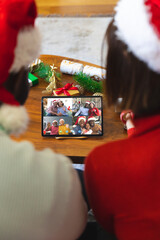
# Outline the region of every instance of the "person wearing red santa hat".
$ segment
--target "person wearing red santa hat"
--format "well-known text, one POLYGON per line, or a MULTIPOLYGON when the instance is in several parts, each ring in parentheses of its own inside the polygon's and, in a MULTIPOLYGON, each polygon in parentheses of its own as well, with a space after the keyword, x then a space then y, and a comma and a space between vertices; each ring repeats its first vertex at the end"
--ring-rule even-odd
POLYGON ((51 129, 50 135, 58 135, 59 133, 58 121, 57 120, 53 120, 52 124, 51 129))
POLYGON ((0 61, 0 204, 0 239, 13 240, 24 240, 28 239, 41 240, 49 240, 53 239, 66 240, 73 240, 77 239, 85 227, 87 214, 86 205, 82 196, 80 183, 76 172, 72 167, 71 161, 66 157, 62 155, 54 153, 51 149, 47 149, 40 151, 36 151, 32 143, 27 141, 17 142, 10 137, 11 134, 17 135, 25 131, 28 123, 28 115, 23 105, 27 98, 29 88, 27 66, 38 56, 40 46, 38 30, 35 26, 35 19, 37 15, 36 6, 34 0, 0 0, 0 44, 1 48, 0 61))
MULTIPOLYGON (((160 181, 160 152, 159 148, 160 136, 160 0, 120 0, 117 5, 115 15, 107 30, 106 39, 108 43, 107 66, 107 75, 105 83, 106 97, 109 106, 116 104, 119 97, 123 98, 121 108, 124 110, 130 109, 134 114, 134 119, 130 114, 129 119, 132 120, 134 130, 128 138, 104 144, 96 148, 90 153, 85 162, 85 179, 86 187, 90 204, 93 209, 96 218, 106 231, 114 234, 118 240, 160 240, 160 193, 159 189, 160 181)), ((127 120, 127 115, 124 120, 127 120)))
POLYGON ((79 116, 76 121, 74 127, 73 125, 73 130, 72 131, 74 135, 81 135, 83 131, 84 127, 85 129, 86 121, 86 117, 84 116, 79 116))
POLYGON ((101 125, 100 125, 96 123, 95 124, 96 118, 94 117, 89 117, 88 120, 88 122, 91 128, 93 136, 95 134, 101 134, 102 130, 102 129, 101 125))
POLYGON ((47 116, 56 116, 57 115, 58 105, 58 101, 57 100, 53 100, 50 107, 47 109, 47 116))
POLYGON ((59 120, 59 135, 69 135, 71 131, 69 125, 70 124, 65 124, 65 120, 63 118, 59 120))

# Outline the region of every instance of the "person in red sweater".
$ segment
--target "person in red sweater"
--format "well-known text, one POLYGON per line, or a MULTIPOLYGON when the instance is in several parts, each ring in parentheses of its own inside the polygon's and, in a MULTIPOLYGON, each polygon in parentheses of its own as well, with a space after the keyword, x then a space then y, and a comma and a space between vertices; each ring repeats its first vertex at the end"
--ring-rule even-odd
POLYGON ((59 133, 59 129, 57 120, 55 120, 52 122, 51 131, 50 135, 58 135, 59 133))
POLYGON ((107 75, 105 84, 108 106, 115 105, 119 97, 123 98, 121 109, 132 109, 134 116, 132 120, 131 113, 125 115, 124 119, 129 127, 129 137, 125 139, 106 143, 93 149, 85 161, 85 183, 90 205, 98 221, 106 231, 114 234, 118 240, 160 240, 160 180, 160 149, 159 145, 160 139, 160 43, 159 39, 160 33, 160 19, 156 16, 160 16, 160 6, 159 1, 142 1, 132 0, 128 1, 122 0, 117 5, 115 17, 109 26, 106 34, 106 38, 108 43, 107 68, 107 75))
POLYGON ((98 109, 98 108, 95 107, 95 102, 91 102, 90 105, 89 113, 89 117, 98 116, 100 115, 100 113, 98 109))

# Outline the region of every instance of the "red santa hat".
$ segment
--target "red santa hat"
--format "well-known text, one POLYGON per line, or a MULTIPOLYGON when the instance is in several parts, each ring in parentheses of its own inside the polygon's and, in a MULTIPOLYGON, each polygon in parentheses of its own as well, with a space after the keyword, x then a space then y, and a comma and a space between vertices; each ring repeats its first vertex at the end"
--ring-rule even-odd
POLYGON ((14 72, 18 72, 21 68, 26 66, 34 60, 38 55, 40 47, 39 38, 37 30, 34 26, 35 19, 37 14, 36 6, 34 0, 3 0, 0 4, 0 17, 1 15, 0 22, 0 44, 1 48, 0 61, 0 101, 7 104, 19 106, 20 105, 11 93, 4 88, 3 85, 8 77, 9 73, 14 72))
POLYGON ((86 117, 84 116, 79 116, 76 121, 75 124, 75 125, 80 124, 78 123, 82 120, 84 120, 84 121, 86 125, 86 117))
POLYGON ((58 120, 60 121, 59 122, 62 120, 65 122, 66 121, 62 118, 58 120))
POLYGON ((90 101, 86 101, 85 104, 90 104, 90 101))
POLYGON ((137 58, 146 63, 149 68, 154 71, 160 73, 160 0, 120 0, 115 9, 116 12, 115 17, 115 25, 118 29, 116 33, 117 37, 122 41, 128 46, 128 51, 131 51, 137 58))
POLYGON ((58 123, 58 121, 57 120, 53 120, 52 125, 54 122, 58 123))
POLYGON ((0 61, 0 101, 4 103, 0 108, 0 124, 2 128, 7 129, 8 132, 17 133, 17 134, 25 130, 28 121, 28 117, 24 107, 20 106, 20 103, 15 99, 14 95, 5 88, 4 85, 10 73, 18 73, 21 68, 26 66, 34 60, 39 54, 40 47, 40 43, 38 31, 35 27, 34 24, 37 13, 36 6, 34 0, 4 0, 0 2, 0 44, 1 48, 0 61))
POLYGON ((95 107, 95 102, 93 100, 92 102, 91 100, 90 105, 92 103, 95 107))
POLYGON ((52 101, 52 103, 57 102, 59 101, 56 99, 52 101))
POLYGON ((88 122, 92 120, 95 121, 96 121, 95 117, 91 116, 93 117, 88 117, 88 122))

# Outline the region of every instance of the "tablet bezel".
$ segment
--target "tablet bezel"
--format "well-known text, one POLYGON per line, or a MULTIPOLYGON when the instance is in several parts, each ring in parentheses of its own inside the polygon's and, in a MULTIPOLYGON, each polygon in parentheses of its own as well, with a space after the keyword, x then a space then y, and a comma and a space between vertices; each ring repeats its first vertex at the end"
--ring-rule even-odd
POLYGON ((103 100, 102 96, 43 96, 41 100, 41 135, 44 137, 48 137, 52 138, 63 137, 68 138, 73 137, 71 138, 82 137, 88 137, 86 138, 95 137, 102 137, 104 135, 103 120, 103 100), (90 134, 85 135, 87 134, 81 135, 44 135, 43 132, 43 117, 46 117, 44 116, 43 115, 43 99, 46 98, 50 98, 55 99, 68 98, 72 99, 77 98, 100 98, 101 100, 101 111, 102 123, 101 128, 102 126, 102 133, 100 134, 94 134, 88 135, 90 134))

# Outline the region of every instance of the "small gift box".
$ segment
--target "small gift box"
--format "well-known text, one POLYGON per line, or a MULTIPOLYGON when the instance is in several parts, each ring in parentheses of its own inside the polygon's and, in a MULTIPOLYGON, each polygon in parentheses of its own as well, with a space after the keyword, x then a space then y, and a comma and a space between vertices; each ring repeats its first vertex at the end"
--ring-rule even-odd
POLYGON ((34 86, 38 84, 38 78, 33 75, 34 74, 29 73, 28 76, 28 80, 30 87, 34 86))
POLYGON ((79 96, 80 94, 80 93, 77 87, 72 86, 74 87, 71 86, 74 84, 67 83, 63 88, 59 88, 55 90, 53 90, 53 94, 56 96, 79 96))

